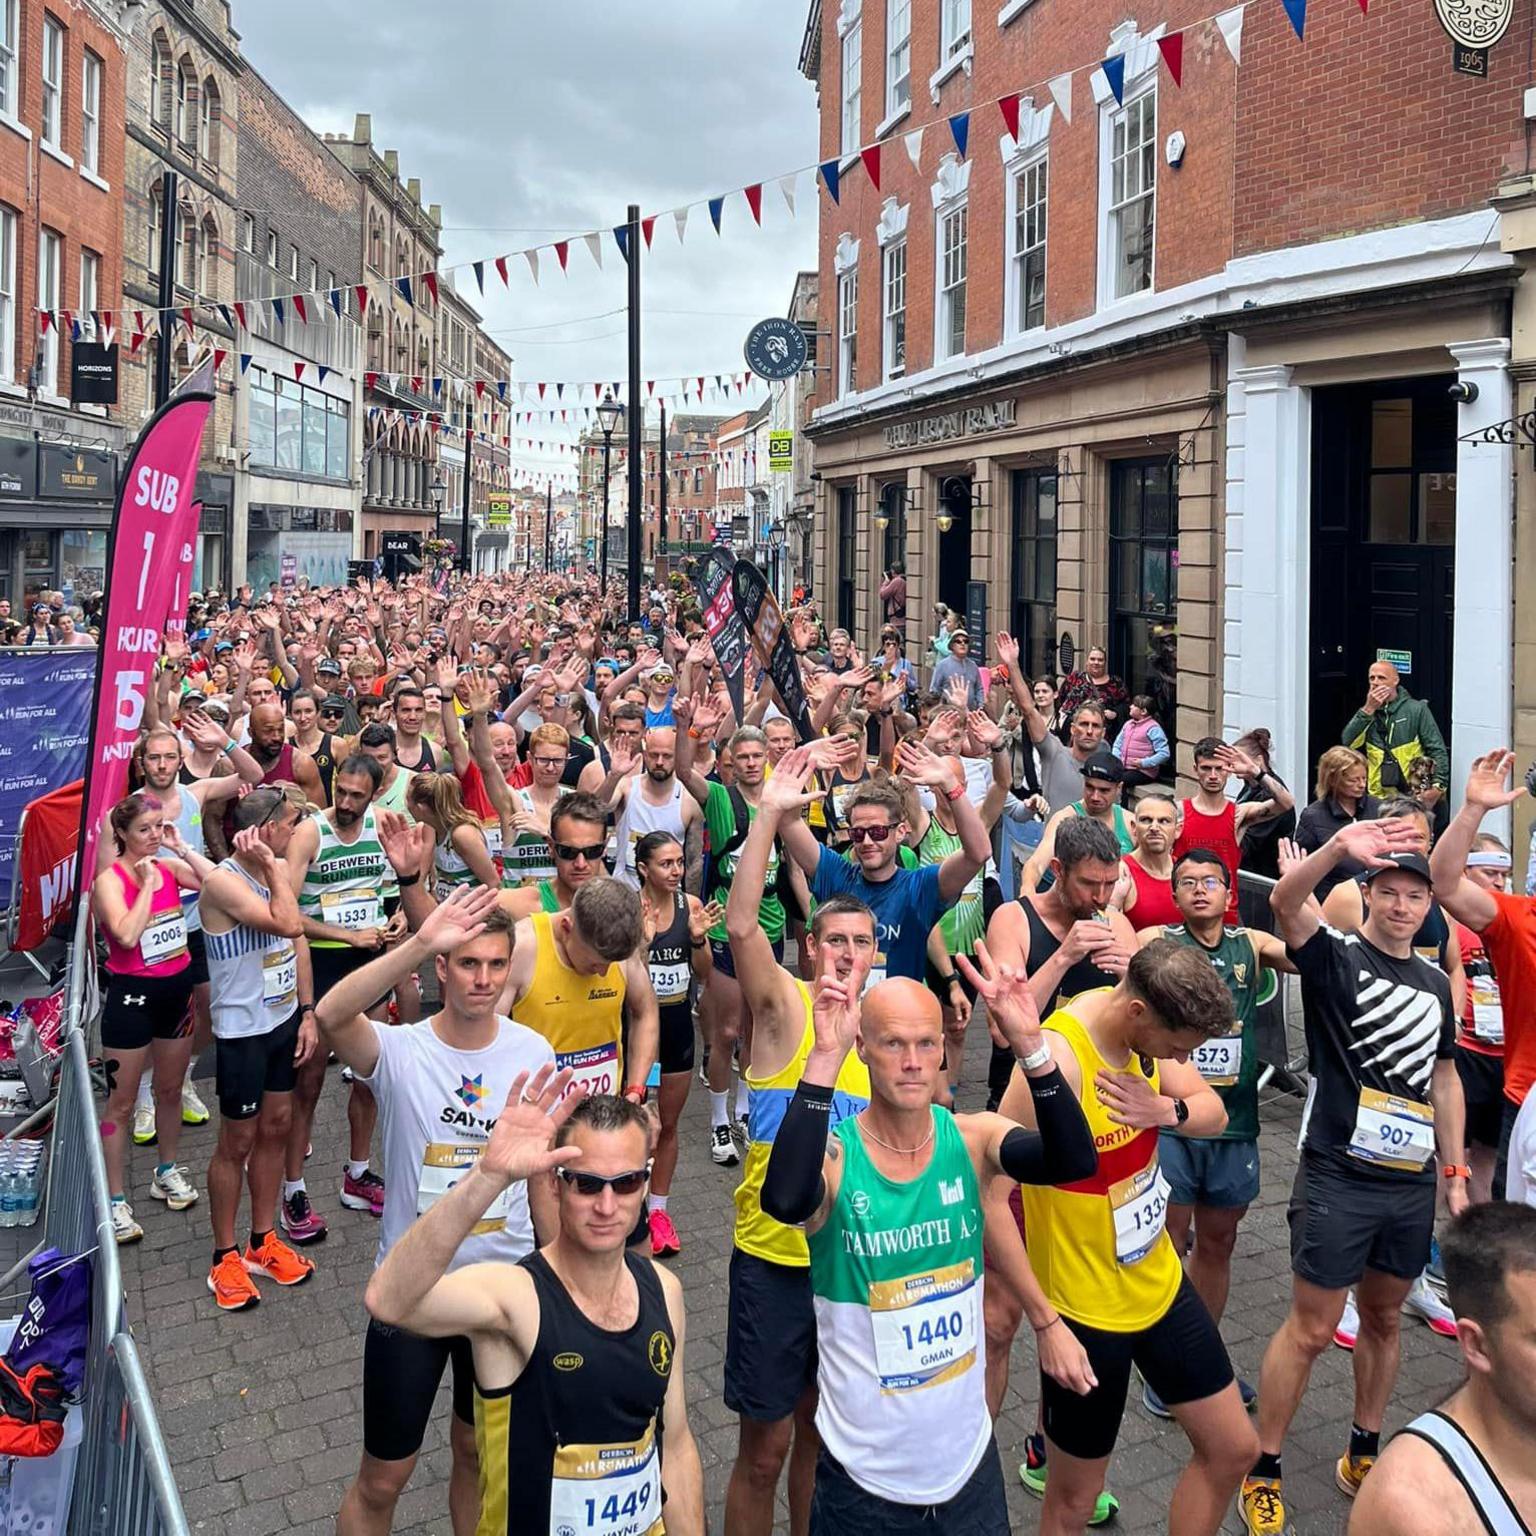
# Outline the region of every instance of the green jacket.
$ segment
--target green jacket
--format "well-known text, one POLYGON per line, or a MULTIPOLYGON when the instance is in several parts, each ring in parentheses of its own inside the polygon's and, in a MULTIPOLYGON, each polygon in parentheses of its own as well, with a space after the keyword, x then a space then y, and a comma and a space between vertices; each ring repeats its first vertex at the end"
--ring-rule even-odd
POLYGON ((1400 685, 1395 699, 1372 715, 1358 710, 1345 727, 1342 737, 1343 745, 1363 752, 1368 760, 1368 792, 1379 797, 1407 792, 1410 766, 1416 757, 1429 757, 1434 763, 1434 783, 1443 790, 1450 786, 1450 758, 1441 733, 1426 702, 1414 698, 1400 685), (1384 787, 1381 777, 1382 765, 1388 751, 1399 767, 1399 784, 1384 787))

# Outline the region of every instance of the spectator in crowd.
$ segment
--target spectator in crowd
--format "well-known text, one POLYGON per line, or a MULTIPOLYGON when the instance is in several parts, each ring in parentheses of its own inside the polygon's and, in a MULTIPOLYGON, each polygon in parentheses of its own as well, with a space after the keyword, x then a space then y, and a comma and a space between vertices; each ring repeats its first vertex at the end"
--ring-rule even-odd
MULTIPOLYGON (((1301 851, 1308 854, 1323 846, 1342 828, 1356 821, 1377 819, 1382 802, 1368 791, 1369 767, 1364 753, 1348 747, 1329 747, 1318 762, 1315 800, 1302 811, 1297 823, 1295 842, 1301 851)), ((1322 879, 1316 894, 1321 901, 1335 885, 1364 874, 1364 866, 1352 859, 1344 859, 1334 866, 1322 879)))
POLYGON ((1134 789, 1162 780, 1164 770, 1171 758, 1170 746, 1164 729, 1152 715, 1152 698, 1145 694, 1138 694, 1130 700, 1128 720, 1115 739, 1113 753, 1122 765, 1121 787, 1121 804, 1130 807, 1134 789))
POLYGON ((964 629, 957 628, 949 635, 949 649, 947 655, 936 664, 931 681, 932 690, 947 699, 950 685, 955 680, 962 681, 967 689, 964 707, 967 711, 980 708, 984 701, 986 692, 979 667, 970 654, 970 638, 964 629))
POLYGON ((878 593, 882 603, 883 621, 887 626, 895 628, 905 636, 907 587, 903 562, 897 561, 890 564, 878 593))
MULTIPOLYGON (((1298 817, 1294 805, 1279 815, 1260 821, 1247 820, 1240 838, 1240 868, 1273 880, 1279 877, 1278 853, 1281 841, 1296 838, 1298 817)), ((1288 789, 1273 767, 1271 733, 1260 726, 1238 738, 1235 748, 1262 767, 1261 779, 1243 785, 1235 803, 1240 807, 1251 799, 1270 798, 1264 783, 1271 781, 1288 789)))
POLYGON ((1062 716, 1069 720, 1073 718, 1078 707, 1085 703, 1097 703, 1103 710, 1107 730, 1113 730, 1124 722, 1129 708, 1129 696, 1123 681, 1109 673, 1106 652, 1102 646, 1094 646, 1086 653, 1083 669, 1070 671, 1059 686, 1058 705, 1062 716))
POLYGON ((1367 699, 1344 727, 1342 744, 1364 753, 1368 767, 1367 788, 1373 796, 1412 792, 1414 760, 1426 756, 1432 763, 1432 781, 1420 795, 1429 810, 1442 798, 1449 782, 1450 760, 1443 736, 1426 702, 1413 698, 1403 686, 1397 667, 1389 661, 1378 660, 1369 668, 1367 699))

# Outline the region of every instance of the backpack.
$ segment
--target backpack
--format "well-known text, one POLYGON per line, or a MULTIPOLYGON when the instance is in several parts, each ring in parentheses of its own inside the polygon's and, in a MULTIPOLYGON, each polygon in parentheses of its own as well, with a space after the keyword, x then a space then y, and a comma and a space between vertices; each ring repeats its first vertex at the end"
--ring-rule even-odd
POLYGON ((53 1367, 38 1363, 20 1374, 0 1358, 0 1456, 39 1457, 52 1454, 62 1444, 66 1411, 64 1387, 53 1367))

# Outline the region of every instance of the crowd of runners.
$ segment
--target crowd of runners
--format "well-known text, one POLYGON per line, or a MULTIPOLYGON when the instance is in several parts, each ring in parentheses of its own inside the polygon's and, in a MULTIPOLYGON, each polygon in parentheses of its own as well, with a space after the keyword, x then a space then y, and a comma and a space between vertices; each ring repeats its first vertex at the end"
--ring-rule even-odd
POLYGON ((792 1532, 1006 1533, 1005 1475, 993 1430, 1025 1324, 1039 1364, 1038 1419, 1017 1471, 1052 1536, 1113 1519, 1112 1457, 1130 1396, 1188 1437, 1167 1523, 1180 1536, 1215 1533, 1234 1507, 1250 1536, 1276 1536, 1308 1516, 1286 1497, 1287 1432, 1321 1353, 1353 1349, 1354 1425, 1334 1469, 1356 1533, 1524 1532, 1535 1526, 1536 1095, 1536 901, 1510 894, 1510 849, 1482 823, 1526 794, 1507 752, 1478 759, 1457 801, 1409 793, 1370 733, 1406 691, 1380 663, 1297 828, 1295 794, 1272 770, 1267 733, 1193 744, 1191 795, 1174 790, 1167 739, 1094 654, 1070 679, 1026 678, 1007 634, 980 669, 956 629, 926 690, 896 627, 869 660, 806 606, 788 616, 815 734, 802 741, 770 678, 749 658, 739 719, 690 586, 655 591, 638 617, 579 578, 521 573, 195 595, 185 634, 167 640, 125 798, 112 810, 91 892, 104 958, 102 1137, 119 1243, 143 1237, 132 1203, 147 1196, 210 1226, 209 1308, 240 1312, 315 1275, 333 1207, 378 1221, 378 1264, 364 1298, 363 1457, 338 1517, 344 1536, 388 1531, 449 1369, 454 1532, 688 1536, 706 1529, 702 1476, 684 1395, 688 1298, 664 1261, 688 1244, 731 1253, 722 1399, 741 1427, 720 1524, 729 1536, 767 1536, 785 1476, 792 1532), (1284 971, 1299 978, 1308 1091, 1290 1208, 1291 1296, 1252 1383, 1237 1380, 1220 1332, 1241 1221, 1260 1191, 1260 1010, 1284 971), (1468 1385, 1383 1446, 1405 1312, 1459 1342, 1468 1385), (668 1202, 676 1182, 734 1180, 734 1231, 680 1231, 668 1202), (324 1093, 347 1096, 347 1148, 314 1144, 315 1108, 324 1093), (696 1071, 709 1098, 708 1145, 679 1143, 696 1071), (198 1093, 190 1073, 211 1046, 218 1124, 198 1093), (1238 902, 1241 870, 1274 876, 1268 900, 1238 902))

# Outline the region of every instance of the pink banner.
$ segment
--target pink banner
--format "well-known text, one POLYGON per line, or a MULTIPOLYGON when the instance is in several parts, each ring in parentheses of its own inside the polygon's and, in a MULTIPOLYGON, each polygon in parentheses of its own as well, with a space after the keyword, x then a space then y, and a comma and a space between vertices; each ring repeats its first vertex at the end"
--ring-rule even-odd
POLYGON ((168 622, 184 620, 198 519, 195 485, 202 435, 213 402, 211 361, 202 363, 141 431, 120 482, 108 550, 108 575, 94 713, 87 763, 81 871, 94 870, 96 844, 107 812, 125 792, 130 758, 137 738, 168 622))

